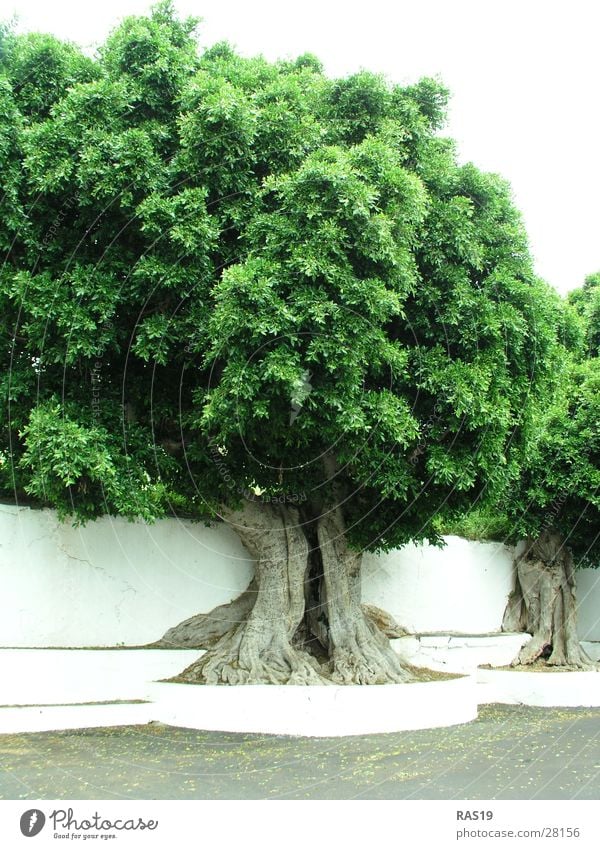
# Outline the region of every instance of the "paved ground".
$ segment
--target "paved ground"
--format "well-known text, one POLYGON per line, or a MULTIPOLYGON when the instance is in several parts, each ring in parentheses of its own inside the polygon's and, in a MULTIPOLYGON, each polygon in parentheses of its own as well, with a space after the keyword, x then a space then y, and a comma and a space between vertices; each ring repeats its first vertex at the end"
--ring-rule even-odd
POLYGON ((451 728, 337 739, 314 739, 207 732, 152 725, 147 726, 0 736, 0 799, 52 798, 65 799, 339 799, 362 798, 399 799, 530 799, 598 799, 600 794, 600 709, 549 709, 494 705, 481 708, 478 721, 451 728))

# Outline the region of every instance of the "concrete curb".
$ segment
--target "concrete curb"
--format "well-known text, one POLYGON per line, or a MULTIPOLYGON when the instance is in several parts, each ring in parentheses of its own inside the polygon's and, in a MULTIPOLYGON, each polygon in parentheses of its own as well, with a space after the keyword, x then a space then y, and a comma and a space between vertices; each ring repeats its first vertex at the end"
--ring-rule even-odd
MULTIPOLYGON (((475 720, 479 704, 500 703, 555 707, 600 706, 600 675, 598 671, 552 672, 529 672, 479 668, 457 679, 408 684, 367 687, 322 686, 296 687, 277 686, 221 687, 162 683, 201 655, 199 651, 122 650, 0 650, 3 690, 0 700, 0 734, 6 734, 127 725, 143 725, 153 721, 178 726, 206 730, 316 737, 335 737, 445 727, 475 720)), ((480 641, 469 638, 465 650, 479 649, 480 641)))
POLYGON ((16 649, 0 651, 0 667, 3 672, 3 690, 0 701, 0 734, 138 724, 156 721, 178 726, 223 731, 311 736, 344 736, 446 726, 474 720, 478 714, 475 678, 470 676, 442 681, 371 687, 320 686, 298 687, 275 686, 223 687, 168 684, 159 682, 176 674, 203 653, 198 651, 122 650, 46 650, 16 649), (89 704, 89 702, 144 700, 145 704, 89 704))
POLYGON ((559 707, 600 707, 600 670, 588 671, 564 671, 532 672, 490 669, 480 669, 476 672, 479 704, 501 703, 506 704, 520 704, 530 706, 559 707))
POLYGON ((338 737, 452 726, 477 719, 477 692, 474 678, 466 676, 451 680, 364 687, 334 686, 315 686, 297 687, 257 685, 242 688, 162 684, 156 684, 156 704, 161 720, 167 724, 206 730, 318 737, 338 737))

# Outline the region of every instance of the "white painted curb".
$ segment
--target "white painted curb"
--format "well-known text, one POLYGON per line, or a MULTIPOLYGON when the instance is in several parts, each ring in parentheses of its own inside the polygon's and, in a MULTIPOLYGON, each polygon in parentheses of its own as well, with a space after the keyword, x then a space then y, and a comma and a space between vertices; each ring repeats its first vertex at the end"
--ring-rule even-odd
POLYGON ((149 649, 135 650, 130 649, 122 650, 0 649, 0 705, 65 705, 104 701, 151 699, 149 692, 150 682, 175 675, 198 658, 203 652, 188 650, 165 651, 149 649))
POLYGON ((54 706, 15 708, 0 708, 0 734, 7 734, 70 730, 90 728, 137 725, 146 724, 152 720, 156 711, 156 706, 150 703, 137 704, 54 706))
POLYGON ((257 685, 240 688, 220 686, 157 683, 154 695, 159 719, 166 724, 205 730, 318 737, 337 737, 451 726, 477 719, 477 692, 474 678, 467 676, 451 680, 375 686, 289 686, 257 685))
POLYGON ((476 720, 478 704, 503 703, 553 707, 600 706, 600 670, 575 672, 529 672, 479 668, 475 674, 451 680, 383 686, 277 686, 261 685, 238 687, 189 685, 164 683, 159 680, 176 674, 203 653, 196 651, 125 650, 121 651, 24 650, 0 650, 2 685, 1 703, 12 707, 0 707, 0 734, 145 724, 153 720, 180 727, 222 731, 324 737, 336 737, 450 726, 476 720), (145 699, 146 704, 80 704, 81 702, 145 699))
POLYGON ((600 671, 579 671, 533 672, 487 669, 479 668, 477 674, 478 700, 480 704, 498 703, 550 707, 600 707, 600 671))

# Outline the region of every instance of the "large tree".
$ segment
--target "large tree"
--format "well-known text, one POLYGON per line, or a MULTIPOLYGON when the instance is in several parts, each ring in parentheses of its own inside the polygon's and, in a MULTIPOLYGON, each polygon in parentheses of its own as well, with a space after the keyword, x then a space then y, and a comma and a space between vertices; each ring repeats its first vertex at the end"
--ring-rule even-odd
POLYGON ((452 141, 440 135, 448 92, 431 78, 403 88, 368 72, 330 80, 312 55, 277 63, 239 57, 224 43, 198 54, 192 20, 179 21, 165 1, 149 17, 127 18, 109 38, 92 64, 54 39, 4 35, 1 57, 3 215, 0 236, 6 256, 0 283, 3 370, 0 472, 5 497, 37 499, 82 522, 107 512, 150 520, 168 513, 225 520, 237 531, 256 563, 256 577, 248 592, 230 606, 185 626, 210 650, 183 674, 189 682, 380 683, 411 680, 376 621, 360 605, 361 554, 424 539, 439 543, 439 523, 500 492, 519 477, 521 459, 535 430, 536 403, 555 377, 561 314, 559 299, 534 273, 522 224, 504 180, 458 163, 452 141), (24 66, 37 74, 36 50, 51 57, 31 87, 24 66))
POLYGON ((521 477, 505 504, 514 542, 521 541, 521 550, 516 559, 516 587, 509 600, 503 622, 504 631, 523 630, 532 632, 532 640, 523 647, 514 661, 514 665, 529 665, 541 659, 551 666, 589 667, 592 662, 580 645, 577 626, 576 572, 578 568, 594 568, 600 565, 600 358, 585 356, 597 346, 598 320, 595 275, 587 278, 584 288, 570 294, 569 299, 583 320, 581 339, 574 331, 567 340, 568 352, 552 403, 540 417, 539 436, 523 464, 521 477))

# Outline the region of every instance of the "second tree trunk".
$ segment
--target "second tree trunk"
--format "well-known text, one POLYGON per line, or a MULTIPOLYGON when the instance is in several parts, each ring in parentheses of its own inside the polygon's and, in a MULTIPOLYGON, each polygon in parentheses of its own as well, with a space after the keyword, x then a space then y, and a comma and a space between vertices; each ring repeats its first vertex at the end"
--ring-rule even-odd
POLYGON ((590 667, 594 664, 581 647, 577 631, 577 610, 575 590, 575 573, 572 555, 559 534, 545 529, 537 539, 527 539, 525 549, 516 561, 517 576, 515 589, 509 599, 502 626, 504 631, 529 631, 533 637, 521 650, 511 665, 528 665, 543 657, 549 665, 582 668, 590 667))

